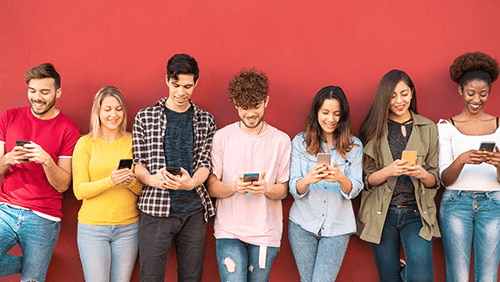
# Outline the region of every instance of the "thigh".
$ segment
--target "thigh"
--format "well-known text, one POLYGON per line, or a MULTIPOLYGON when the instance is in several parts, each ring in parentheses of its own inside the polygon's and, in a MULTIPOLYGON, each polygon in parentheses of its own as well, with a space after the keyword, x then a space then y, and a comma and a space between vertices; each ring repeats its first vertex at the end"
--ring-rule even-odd
POLYGON ((277 254, 278 248, 276 247, 263 247, 255 245, 248 244, 248 273, 247 271, 248 282, 253 282, 268 281, 272 265, 275 258, 277 254), (262 265, 260 264, 262 259, 262 265))
POLYGON ((168 254, 173 240, 179 229, 180 224, 178 218, 163 218, 150 216, 140 211, 139 236, 139 248, 140 270, 140 279, 142 282, 155 281, 163 281, 164 277, 168 254))
POLYGON ((18 231, 20 245, 23 256, 23 262, 21 272, 21 281, 27 281, 34 280, 39 281, 43 281, 45 277, 53 250, 57 240, 60 229, 60 223, 43 218, 35 214, 31 211, 26 211, 24 223, 18 231))
POLYGON ((206 224, 204 218, 203 212, 198 213, 183 219, 183 225, 176 237, 175 243, 178 265, 178 277, 179 281, 201 281, 206 237, 206 224))
POLYGON ((247 281, 248 257, 248 251, 247 246, 248 245, 237 239, 216 239, 216 249, 217 259, 221 281, 242 282, 247 281))
POLYGON ((373 251, 376 264, 380 280, 381 281, 400 281, 400 234, 397 225, 398 219, 398 215, 396 211, 389 209, 384 225, 380 243, 378 244, 371 243, 372 251, 373 251))
POLYGON ((86 282, 87 281, 96 281, 100 282, 109 281, 110 274, 111 256, 110 248, 111 226, 88 225, 78 222, 77 239, 78 247, 86 282))
POLYGON ((16 232, 14 229, 16 225, 16 219, 17 217, 14 209, 11 208, 4 203, 0 203, 0 277, 2 277, 22 272, 21 271, 22 259, 23 258, 6 253, 15 246, 18 242, 18 238, 16 232))
POLYGON ((350 235, 340 235, 338 236, 326 237, 322 237, 319 241, 318 250, 316 258, 316 262, 314 268, 314 272, 312 281, 335 281, 339 271, 345 255, 348 245, 350 235))
POLYGON ((288 235, 290 244, 300 276, 301 282, 312 281, 313 271, 316 259, 316 256, 318 248, 318 236, 312 233, 305 230, 299 225, 293 222, 294 221, 289 221, 289 231, 288 235))
POLYGON ((111 245, 111 282, 126 282, 130 281, 131 276, 136 260, 138 252, 138 237, 139 221, 131 224, 114 226, 112 234, 111 245))
POLYGON ((474 237, 473 244, 474 248, 473 252, 474 256, 474 281, 497 281, 500 256, 500 192, 484 192, 484 199, 477 199, 479 208, 479 211, 476 215, 474 225, 474 237))
POLYGON ((400 227, 400 235, 405 255, 406 265, 403 275, 407 281, 428 281, 432 282, 434 280, 433 269, 433 245, 432 240, 428 241, 419 236, 419 233, 423 225, 422 224, 419 211, 417 208, 410 210, 406 210, 404 213, 404 221, 400 227))
POLYGON ((473 200, 467 194, 460 191, 446 190, 443 194, 441 201, 440 208, 439 220, 446 265, 446 273, 447 281, 467 281, 469 278, 469 274, 473 233, 474 217, 472 208, 473 206, 473 200))

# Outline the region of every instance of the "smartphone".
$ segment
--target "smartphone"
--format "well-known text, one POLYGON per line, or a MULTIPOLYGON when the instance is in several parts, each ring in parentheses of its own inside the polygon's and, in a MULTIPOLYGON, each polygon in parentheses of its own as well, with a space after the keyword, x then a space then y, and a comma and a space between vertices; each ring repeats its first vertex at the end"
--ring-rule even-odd
POLYGON ((417 160, 417 151, 415 150, 404 150, 402 153, 402 160, 407 162, 407 164, 410 164, 415 165, 417 160))
MULTIPOLYGON (((16 146, 20 146, 24 147, 24 145, 29 144, 31 144, 31 141, 17 140, 16 141, 16 146)), ((22 161, 29 161, 29 159, 22 159, 22 161)))
POLYGON ((172 174, 175 175, 181 176, 182 174, 181 169, 179 168, 166 168, 167 171, 172 174))
POLYGON ((317 156, 317 165, 320 165, 325 164, 329 166, 330 166, 331 162, 331 155, 328 153, 318 153, 317 156))
POLYGON ((126 168, 131 169, 133 161, 133 159, 121 159, 119 163, 118 169, 124 169, 126 168))
POLYGON ((480 145, 479 150, 492 151, 494 150, 495 146, 495 142, 491 141, 482 141, 480 145))
POLYGON ((248 174, 244 174, 243 181, 245 182, 249 182, 258 181, 259 179, 259 173, 246 173, 248 174))

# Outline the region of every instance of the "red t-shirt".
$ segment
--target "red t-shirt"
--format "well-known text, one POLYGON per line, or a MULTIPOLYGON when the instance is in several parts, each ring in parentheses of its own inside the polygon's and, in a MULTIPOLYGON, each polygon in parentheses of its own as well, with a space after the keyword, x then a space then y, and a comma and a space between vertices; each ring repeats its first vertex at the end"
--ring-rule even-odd
MULTIPOLYGON (((32 141, 42 147, 53 159, 57 163, 59 158, 71 158, 74 147, 80 136, 78 126, 61 112, 55 117, 48 120, 43 120, 36 117, 31 113, 31 106, 7 110, 0 118, 0 142, 5 142, 5 153, 10 152, 16 145, 16 140, 21 140, 32 141)), ((12 165, 5 174, 4 179, 1 185, 0 201, 12 204, 45 214, 59 218, 62 217, 61 207, 62 205, 63 194, 55 190, 50 184, 43 169, 42 164, 31 163, 12 165)))

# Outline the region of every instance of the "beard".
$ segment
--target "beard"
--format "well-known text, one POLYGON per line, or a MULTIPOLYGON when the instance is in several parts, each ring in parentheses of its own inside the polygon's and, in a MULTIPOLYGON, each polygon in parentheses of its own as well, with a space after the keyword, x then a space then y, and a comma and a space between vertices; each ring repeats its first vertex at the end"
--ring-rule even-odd
POLYGON ((38 111, 35 110, 35 106, 34 108, 33 105, 36 101, 30 101, 31 103, 31 108, 34 114, 39 115, 39 116, 43 115, 49 111, 55 106, 56 98, 54 97, 55 98, 45 103, 46 106, 44 110, 38 111))

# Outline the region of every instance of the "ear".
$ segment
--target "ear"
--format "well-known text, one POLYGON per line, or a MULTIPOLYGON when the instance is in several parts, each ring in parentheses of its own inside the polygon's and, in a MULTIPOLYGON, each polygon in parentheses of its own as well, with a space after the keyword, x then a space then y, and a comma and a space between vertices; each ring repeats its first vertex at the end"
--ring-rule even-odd
POLYGON ((165 77, 165 82, 167 86, 171 86, 169 84, 169 79, 167 74, 165 77))
POLYGON ((268 96, 266 96, 266 99, 264 104, 264 108, 266 108, 268 104, 270 97, 268 96))
POLYGON ((60 98, 60 97, 62 93, 62 89, 60 88, 59 87, 56 91, 56 97, 57 99, 60 98))
POLYGON ((461 96, 463 95, 463 91, 461 86, 459 84, 458 89, 458 91, 461 96))

